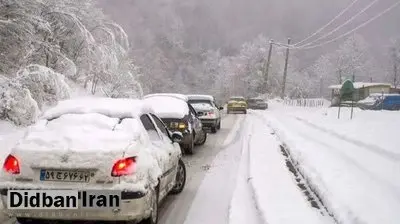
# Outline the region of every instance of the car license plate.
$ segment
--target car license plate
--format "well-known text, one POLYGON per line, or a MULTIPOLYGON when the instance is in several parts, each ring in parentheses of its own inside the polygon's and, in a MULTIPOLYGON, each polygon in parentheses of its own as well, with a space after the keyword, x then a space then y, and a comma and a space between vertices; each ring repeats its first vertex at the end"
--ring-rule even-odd
POLYGON ((43 181, 50 181, 71 182, 90 182, 90 178, 95 174, 89 171, 72 171, 52 170, 48 170, 42 169, 40 172, 40 180, 43 181))

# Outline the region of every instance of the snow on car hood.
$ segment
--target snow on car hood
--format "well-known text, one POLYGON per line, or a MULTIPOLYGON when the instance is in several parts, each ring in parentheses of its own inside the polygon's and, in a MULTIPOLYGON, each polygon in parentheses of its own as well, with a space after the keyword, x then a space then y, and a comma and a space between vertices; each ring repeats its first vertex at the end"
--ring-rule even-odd
POLYGON ((158 116, 161 118, 172 118, 181 119, 186 116, 189 112, 189 109, 187 103, 183 100, 168 96, 156 95, 158 96, 150 96, 150 97, 143 99, 146 104, 146 105, 150 105, 158 116))

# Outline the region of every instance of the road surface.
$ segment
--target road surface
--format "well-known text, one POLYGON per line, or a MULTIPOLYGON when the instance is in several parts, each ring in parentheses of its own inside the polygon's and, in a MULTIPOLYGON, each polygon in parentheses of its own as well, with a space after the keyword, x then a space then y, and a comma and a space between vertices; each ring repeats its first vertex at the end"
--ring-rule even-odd
MULTIPOLYGON (((228 214, 231 197, 235 186, 233 185, 238 169, 232 169, 231 175, 225 177, 231 181, 225 183, 230 184, 230 189, 226 189, 216 188, 210 192, 215 194, 224 193, 224 197, 213 198, 211 197, 204 198, 203 203, 194 203, 195 200, 199 202, 199 199, 195 199, 199 188, 207 173, 214 169, 217 164, 212 164, 219 152, 223 151, 227 145, 235 143, 236 135, 234 128, 238 129, 243 121, 245 115, 239 114, 231 114, 223 116, 221 124, 221 129, 215 134, 209 132, 207 142, 202 146, 196 147, 193 155, 185 155, 184 160, 187 167, 187 181, 184 191, 178 195, 171 195, 161 204, 160 213, 159 224, 194 224, 197 222, 201 223, 200 220, 194 220, 199 215, 206 214, 218 210, 218 221, 212 222, 221 224, 228 223, 228 214), (218 203, 213 206, 207 202, 218 199, 218 203), (191 207, 198 208, 198 211, 190 211, 191 207), (222 211, 226 214, 221 214, 222 211)), ((240 160, 240 147, 236 147, 235 159, 228 164, 227 168, 234 167, 238 168, 240 160)), ((7 220, 0 220, 2 224, 18 224, 14 218, 7 220)), ((224 162, 224 159, 219 160, 224 162)))
MULTIPOLYGON (((236 188, 245 189, 249 187, 244 174, 248 172, 248 167, 246 163, 248 156, 243 149, 242 144, 247 141, 241 138, 246 134, 246 118, 250 115, 238 114, 223 115, 221 129, 215 134, 209 133, 207 141, 204 145, 196 147, 193 155, 185 155, 183 159, 187 168, 187 180, 185 188, 181 194, 169 196, 160 206, 159 215, 159 224, 229 224, 230 217, 233 213, 236 220, 238 215, 248 223, 253 224, 261 224, 262 222, 257 211, 254 199, 249 189, 239 197, 245 205, 247 212, 244 211, 230 213, 231 209, 231 202, 236 188)), ((17 224, 16 219, 0 220, 0 224, 17 224)))
MULTIPOLYGON (((184 191, 179 195, 168 197, 160 209, 160 224, 181 224, 210 223, 209 222, 197 219, 201 216, 206 219, 212 216, 217 219, 213 223, 227 223, 230 199, 234 185, 229 189, 221 189, 220 183, 231 183, 232 181, 228 175, 225 175, 226 181, 220 180, 214 185, 208 186, 211 188, 204 197, 200 195, 196 196, 197 193, 201 194, 205 191, 198 192, 207 172, 211 172, 219 166, 225 164, 212 164, 218 154, 225 149, 224 142, 233 135, 232 144, 235 141, 236 133, 232 133, 236 122, 240 122, 239 116, 245 116, 241 114, 232 114, 224 117, 222 121, 222 128, 215 134, 209 134, 207 141, 203 146, 197 148, 194 155, 185 157, 184 160, 187 166, 187 171, 188 180, 184 191), (215 198, 215 194, 222 193, 224 197, 215 198), (221 214, 222 210, 226 214, 221 214), (219 202, 214 202, 215 199, 219 202), (222 220, 224 222, 218 222, 222 220)), ((235 153, 238 154, 238 149, 235 153)), ((201 187, 208 187, 204 185, 201 187)), ((242 125, 239 123, 236 125, 242 125)))

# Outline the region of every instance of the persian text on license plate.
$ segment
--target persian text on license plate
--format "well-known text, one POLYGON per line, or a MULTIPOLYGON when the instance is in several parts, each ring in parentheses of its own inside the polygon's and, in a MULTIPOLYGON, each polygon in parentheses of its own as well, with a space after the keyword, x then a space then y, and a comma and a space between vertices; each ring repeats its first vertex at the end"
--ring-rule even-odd
POLYGON ((50 170, 42 169, 40 172, 40 180, 43 181, 49 181, 70 182, 90 182, 90 178, 94 176, 94 173, 93 173, 89 171, 72 171, 54 170, 50 170))

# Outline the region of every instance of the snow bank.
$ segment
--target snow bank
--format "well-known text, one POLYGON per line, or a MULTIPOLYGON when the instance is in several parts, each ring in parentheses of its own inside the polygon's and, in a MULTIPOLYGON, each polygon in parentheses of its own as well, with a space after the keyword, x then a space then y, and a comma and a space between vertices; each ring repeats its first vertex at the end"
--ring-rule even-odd
POLYGON ((152 107, 157 115, 161 118, 173 118, 180 119, 187 115, 189 112, 189 108, 186 102, 183 100, 176 98, 168 96, 158 95, 154 95, 156 96, 148 96, 144 98, 144 102, 152 107))
POLYGON ((250 181, 256 196, 256 200, 265 222, 271 224, 275 223, 284 224, 301 223, 314 224, 333 223, 333 220, 328 216, 322 216, 317 209, 312 208, 310 204, 297 186, 295 181, 285 164, 284 156, 279 151, 279 143, 273 135, 271 135, 271 131, 262 120, 251 114, 251 121, 247 124, 252 126, 248 132, 251 133, 248 144, 250 155, 250 181))
POLYGON ((400 140, 394 137, 394 126, 399 122, 397 114, 391 112, 371 111, 362 111, 356 110, 354 120, 350 121, 348 111, 344 109, 341 120, 337 119, 334 112, 337 108, 314 110, 301 110, 290 108, 276 107, 270 111, 264 112, 264 118, 275 130, 280 139, 287 144, 292 155, 299 164, 300 170, 304 173, 315 190, 324 202, 325 206, 334 214, 339 223, 380 223, 391 224, 400 223, 400 174, 400 161, 398 157, 400 140))
POLYGON ((380 111, 362 110, 358 108, 354 108, 353 115, 353 119, 350 119, 351 112, 351 108, 345 107, 341 108, 340 120, 337 118, 338 114, 338 108, 323 108, 319 109, 299 108, 290 108, 286 110, 278 105, 277 109, 283 112, 315 127, 320 129, 321 131, 328 132, 339 137, 358 144, 363 145, 367 148, 376 150, 389 155, 390 154, 400 159, 400 148, 399 150, 400 140, 397 131, 400 126, 400 113, 397 111, 380 111))
POLYGON ((44 66, 38 65, 30 65, 25 68, 19 71, 15 80, 17 82, 21 84, 23 88, 29 89, 33 99, 38 103, 39 109, 46 105, 53 105, 59 100, 66 99, 70 97, 70 90, 68 84, 64 81, 64 76, 60 74, 55 72, 51 69, 44 66))

